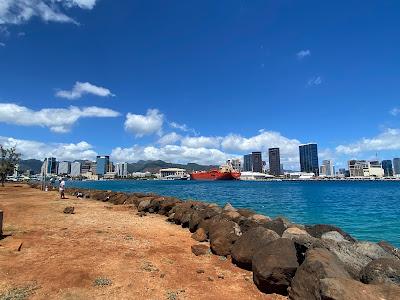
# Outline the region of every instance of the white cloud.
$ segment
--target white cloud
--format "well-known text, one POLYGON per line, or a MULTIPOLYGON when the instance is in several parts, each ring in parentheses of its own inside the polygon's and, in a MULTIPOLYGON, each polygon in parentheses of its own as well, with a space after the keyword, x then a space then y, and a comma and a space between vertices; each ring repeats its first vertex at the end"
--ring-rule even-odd
POLYGON ((208 165, 211 164, 222 164, 228 159, 234 157, 234 155, 227 154, 218 149, 202 148, 192 148, 184 146, 172 145, 167 145, 163 147, 158 147, 150 146, 142 147, 137 145, 130 148, 121 148, 119 147, 112 150, 111 156, 113 160, 129 161, 148 160, 156 160, 160 159, 165 161, 177 163, 184 163, 191 162, 208 165))
POLYGON ((313 77, 308 80, 307 85, 311 87, 312 86, 317 86, 321 84, 322 82, 322 78, 319 76, 315 76, 317 77, 313 77))
POLYGON ((72 89, 73 90, 61 90, 56 92, 56 96, 72 100, 75 99, 81 98, 83 95, 90 94, 102 97, 116 96, 112 94, 110 90, 106 88, 97 86, 92 84, 88 82, 76 82, 72 89))
POLYGON ((202 147, 211 148, 218 148, 220 147, 221 139, 220 137, 212 137, 200 136, 198 137, 186 137, 182 139, 181 144, 183 146, 189 147, 192 148, 204 148, 202 147))
POLYGON ((159 144, 164 145, 170 145, 174 144, 180 140, 183 137, 175 132, 171 132, 171 133, 165 135, 161 137, 158 141, 159 144))
POLYGON ((2 42, 0 42, 0 47, 5 47, 6 44, 2 42))
POLYGON ((162 128, 164 120, 164 115, 156 109, 148 109, 146 115, 141 115, 129 113, 126 116, 125 126, 125 130, 131 133, 135 134, 136 137, 141 137, 145 135, 150 135, 156 133, 161 135, 162 131, 162 128))
POLYGON ((77 7, 90 10, 95 6, 97 0, 0 0, 0 24, 21 24, 26 22, 35 16, 47 22, 73 23, 78 24, 75 20, 68 16, 63 12, 63 8, 77 7))
POLYGON ((336 147, 336 151, 341 154, 354 155, 359 153, 373 151, 396 150, 400 150, 400 129, 394 129, 388 128, 381 133, 375 137, 371 138, 363 138, 356 142, 351 144, 345 145, 340 145, 336 147))
POLYGON ((296 54, 296 55, 298 59, 302 59, 308 56, 311 56, 311 51, 307 49, 306 50, 302 50, 297 53, 296 54))
POLYGON ((175 122, 170 122, 169 124, 172 128, 182 130, 180 131, 186 132, 190 132, 194 134, 195 135, 197 135, 197 133, 194 129, 190 128, 185 124, 179 124, 175 122))
POLYGON ((391 115, 396 116, 399 114, 400 114, 400 108, 393 108, 390 112, 391 115))
POLYGON ((29 140, 17 139, 10 137, 0 136, 0 144, 6 147, 11 147, 16 146, 17 152, 21 153, 23 159, 37 159, 42 160, 46 157, 55 157, 59 160, 91 159, 95 158, 97 154, 93 149, 93 146, 88 143, 84 141, 75 144, 73 143, 46 143, 35 141, 29 140))
POLYGON ((12 103, 0 103, 0 122, 11 124, 26 126, 37 126, 48 127, 51 131, 61 133, 68 132, 71 128, 80 118, 99 117, 115 117, 119 116, 119 113, 110 109, 97 107, 94 106, 90 107, 80 108, 72 106, 68 108, 45 108, 37 111, 12 103))

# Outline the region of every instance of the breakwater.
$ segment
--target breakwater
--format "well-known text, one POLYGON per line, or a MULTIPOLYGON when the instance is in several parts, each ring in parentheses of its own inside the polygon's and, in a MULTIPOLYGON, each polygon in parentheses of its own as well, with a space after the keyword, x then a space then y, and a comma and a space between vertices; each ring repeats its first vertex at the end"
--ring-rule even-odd
POLYGON ((252 270, 254 283, 262 292, 289 295, 289 299, 397 299, 400 294, 400 255, 399 250, 387 243, 360 242, 338 227, 322 224, 308 226, 294 223, 282 217, 272 218, 244 208, 236 208, 228 203, 222 207, 216 204, 190 200, 186 201, 177 198, 143 193, 128 193, 70 188, 66 192, 87 202, 91 199, 121 205, 130 205, 137 209, 139 215, 144 217, 151 212, 166 216, 166 220, 186 228, 193 233, 192 238, 200 243, 191 247, 194 254, 199 255, 207 253, 208 245, 213 254, 229 258, 239 267, 252 270))
POLYGON ((226 181, 203 182, 195 181, 154 181, 117 180, 113 181, 66 181, 67 187, 76 187, 90 189, 119 191, 124 192, 152 192, 166 196, 172 196, 183 200, 193 199, 216 203, 223 206, 227 201, 237 208, 248 208, 260 213, 271 217, 284 216, 297 223, 306 224, 331 224, 341 228, 359 240, 367 240, 377 242, 383 239, 400 248, 400 182, 380 182, 376 181, 366 182, 261 182, 226 181))

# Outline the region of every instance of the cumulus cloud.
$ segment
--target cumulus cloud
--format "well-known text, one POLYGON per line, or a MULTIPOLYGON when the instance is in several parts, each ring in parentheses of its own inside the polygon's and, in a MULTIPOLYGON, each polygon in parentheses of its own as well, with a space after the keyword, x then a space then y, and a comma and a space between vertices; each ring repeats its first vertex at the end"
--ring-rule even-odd
POLYGON ((2 42, 0 42, 0 47, 5 47, 6 44, 2 42))
POLYGON ((311 55, 311 51, 307 49, 306 50, 302 50, 296 53, 297 58, 301 60, 302 59, 306 57, 311 55))
POLYGON ((78 99, 82 97, 83 95, 90 94, 102 97, 116 96, 112 94, 110 90, 106 88, 97 86, 92 84, 88 82, 76 82, 72 89, 73 90, 61 90, 56 92, 56 96, 58 97, 65 98, 71 100, 78 99))
POLYGON ((123 148, 119 147, 112 150, 111 156, 113 160, 129 161, 148 160, 156 160, 160 159, 165 161, 177 163, 184 163, 191 162, 208 165, 211 164, 222 164, 228 159, 234 157, 234 155, 225 153, 218 149, 202 148, 192 148, 184 146, 174 145, 168 145, 161 147, 148 146, 144 147, 138 145, 128 148, 123 148))
POLYGON ((61 133, 68 132, 71 128, 80 118, 99 117, 115 117, 119 116, 119 113, 110 109, 97 107, 96 106, 80 108, 71 105, 69 108, 45 108, 37 111, 12 103, 0 103, 0 122, 24 126, 37 126, 48 127, 51 131, 61 133))
POLYGON ((307 84, 309 87, 316 86, 320 85, 322 82, 322 78, 319 76, 314 77, 310 78, 307 82, 307 84))
POLYGON ((183 137, 175 132, 171 132, 161 137, 158 141, 159 144, 164 145, 169 145, 177 143, 177 142, 183 137))
POLYGON ((126 115, 125 128, 126 131, 132 133, 137 137, 141 137, 145 135, 150 135, 155 133, 160 134, 162 133, 162 128, 164 121, 164 116, 159 110, 155 109, 148 109, 146 115, 135 114, 129 113, 126 115))
POLYGON ((90 10, 95 6, 97 0, 2 0, 0 3, 0 24, 21 24, 27 22, 33 17, 37 17, 46 22, 51 22, 70 23, 79 24, 73 19, 65 14, 64 10, 73 7, 77 7, 90 10))
POLYGON ((336 147, 336 151, 340 154, 352 155, 357 154, 363 152, 375 151, 394 150, 400 150, 400 129, 396 129, 388 128, 381 133, 375 137, 371 138, 363 138, 356 142, 346 145, 340 145, 336 147))
POLYGON ((42 160, 46 157, 55 157, 59 160, 92 159, 96 157, 97 153, 93 150, 93 146, 88 143, 84 141, 75 144, 73 143, 45 143, 36 141, 20 139, 16 139, 11 137, 0 136, 0 144, 6 147, 16 147, 17 152, 21 153, 23 159, 37 159, 42 160))
POLYGON ((212 137, 201 136, 197 137, 187 137, 183 138, 181 142, 182 146, 184 146, 192 148, 204 148, 202 147, 211 148, 218 148, 220 147, 221 139, 223 138, 217 137, 212 137))

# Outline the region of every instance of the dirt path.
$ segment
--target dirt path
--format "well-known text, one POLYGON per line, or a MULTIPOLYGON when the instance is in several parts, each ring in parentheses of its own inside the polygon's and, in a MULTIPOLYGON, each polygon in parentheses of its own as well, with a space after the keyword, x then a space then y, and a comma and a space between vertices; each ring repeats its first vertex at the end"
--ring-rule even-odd
POLYGON ((286 299, 276 295, 265 295, 259 292, 252 282, 251 273, 235 267, 230 261, 213 255, 195 257, 191 250, 190 246, 197 243, 190 237, 189 231, 168 223, 163 216, 153 215, 142 218, 136 215, 136 210, 127 206, 116 206, 91 200, 79 200, 72 198, 60 201, 56 192, 42 192, 24 185, 17 186, 12 184, 0 189, 0 210, 4 211, 4 233, 12 235, 0 240, 0 299, 6 295, 29 295, 31 299, 225 299, 286 299), (74 206, 76 213, 72 215, 64 214, 63 209, 67 206, 74 206), (205 273, 197 273, 201 269, 205 273))

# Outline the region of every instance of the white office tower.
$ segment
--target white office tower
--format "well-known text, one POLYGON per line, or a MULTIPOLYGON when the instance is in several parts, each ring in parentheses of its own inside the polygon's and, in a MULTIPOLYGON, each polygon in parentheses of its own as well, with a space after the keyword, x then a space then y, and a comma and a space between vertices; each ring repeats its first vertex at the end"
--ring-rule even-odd
POLYGON ((115 166, 115 172, 118 177, 122 178, 126 178, 128 175, 128 163, 126 162, 122 163, 117 163, 115 166))
POLYGON ((335 174, 335 172, 333 162, 332 160, 323 160, 321 168, 321 175, 330 176, 334 176, 335 174))
POLYGON ((80 162, 75 162, 71 163, 71 169, 70 176, 73 177, 79 177, 81 174, 81 166, 82 166, 80 162))

